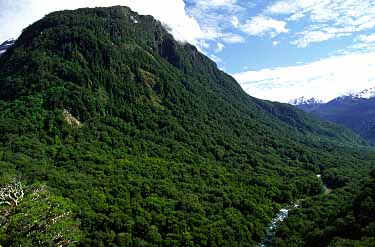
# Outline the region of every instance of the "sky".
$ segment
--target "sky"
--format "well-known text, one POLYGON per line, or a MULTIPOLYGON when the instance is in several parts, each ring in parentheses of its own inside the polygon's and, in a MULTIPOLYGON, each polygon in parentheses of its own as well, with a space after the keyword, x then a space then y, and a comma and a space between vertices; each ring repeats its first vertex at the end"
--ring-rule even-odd
POLYGON ((375 0, 207 0, 66 0, 62 1, 40 0, 0 0, 0 41, 18 37, 24 28, 52 11, 85 7, 125 5, 142 14, 150 14, 167 26, 177 40, 191 43, 197 46, 199 50, 215 61, 219 68, 232 75, 247 93, 255 97, 274 101, 287 102, 298 97, 315 98, 327 101, 342 95, 361 91, 367 88, 375 87, 375 0))

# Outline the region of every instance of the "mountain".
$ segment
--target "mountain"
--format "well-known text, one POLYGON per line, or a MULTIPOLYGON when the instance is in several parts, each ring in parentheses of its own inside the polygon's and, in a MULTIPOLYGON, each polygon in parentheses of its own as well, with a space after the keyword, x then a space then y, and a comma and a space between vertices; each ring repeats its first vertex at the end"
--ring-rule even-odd
POLYGON ((362 91, 361 92, 348 95, 350 97, 354 99, 370 99, 375 97, 375 87, 371 88, 369 88, 362 91))
POLYGON ((1 44, 0 45, 0 55, 1 55, 7 51, 5 50, 8 50, 15 42, 15 40, 11 39, 9 40, 8 40, 4 42, 1 44))
MULTIPOLYGON (((217 65, 191 45, 175 41, 159 21, 150 16, 141 16, 125 7, 112 7, 55 12, 26 28, 13 47, 0 58, 0 184, 18 176, 28 186, 46 187, 62 201, 69 201, 70 214, 82 233, 74 235, 77 246, 255 246, 264 239, 269 222, 281 207, 302 198, 319 195, 323 192, 323 184, 316 174, 322 174, 324 181, 339 189, 357 182, 369 172, 375 159, 375 153, 361 138, 346 128, 312 117, 290 105, 259 100, 246 94, 232 77, 219 70, 217 65)), ((13 228, 13 221, 0 227, 1 246, 19 246, 19 227, 13 228)), ((29 246, 39 246, 38 234, 31 235, 26 231, 23 237, 29 239, 29 246)))
POLYGON ((288 104, 296 106, 301 109, 307 112, 309 112, 313 111, 321 105, 324 103, 322 102, 324 101, 313 98, 308 99, 304 97, 302 97, 294 99, 288 102, 290 103, 288 104))
POLYGON ((308 104, 297 104, 297 107, 316 116, 339 124, 348 127, 369 141, 374 142, 375 140, 375 88, 370 88, 357 93, 341 96, 324 104, 306 103, 308 104))

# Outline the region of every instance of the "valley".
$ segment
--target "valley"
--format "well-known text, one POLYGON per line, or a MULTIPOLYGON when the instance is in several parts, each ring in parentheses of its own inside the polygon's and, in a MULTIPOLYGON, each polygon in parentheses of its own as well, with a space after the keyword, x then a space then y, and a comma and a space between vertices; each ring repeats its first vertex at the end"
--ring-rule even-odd
MULTIPOLYGON (((46 246, 57 246, 56 236, 67 241, 67 246, 256 246, 266 238, 268 246, 369 246, 374 240, 373 194, 375 149, 352 130, 310 115, 291 105, 257 99, 245 93, 239 84, 193 45, 176 41, 163 25, 151 16, 140 15, 126 7, 117 6, 108 8, 87 8, 54 12, 26 28, 12 46, 0 56, 0 184, 7 189, 16 177, 25 188, 30 188, 23 203, 17 204, 12 214, 3 215, 0 231, 0 244, 4 246, 39 246, 41 235, 46 246), (19 231, 20 212, 32 212, 32 222, 46 222, 43 203, 37 203, 40 193, 53 202, 50 211, 67 218, 62 224, 47 228, 42 223, 19 231), (304 197, 299 207, 287 206, 304 197), (272 230, 279 223, 276 232, 270 233, 270 221, 272 230)), ((7 205, 2 205, 1 212, 12 212, 7 205)))

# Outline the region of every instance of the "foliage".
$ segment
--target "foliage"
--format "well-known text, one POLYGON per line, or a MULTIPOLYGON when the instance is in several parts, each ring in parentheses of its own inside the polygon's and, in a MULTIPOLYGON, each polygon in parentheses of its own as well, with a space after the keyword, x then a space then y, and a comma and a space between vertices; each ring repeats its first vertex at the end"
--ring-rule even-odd
POLYGON ((80 235, 77 222, 73 217, 73 207, 71 201, 64 198, 52 195, 44 186, 33 186, 25 188, 18 180, 13 183, 3 186, 1 191, 9 195, 2 202, 1 213, 0 236, 0 243, 6 246, 76 246, 73 244, 78 242, 80 235))
POLYGON ((280 226, 277 237, 274 241, 274 246, 373 246, 375 233, 375 216, 374 212, 375 204, 375 171, 373 171, 364 185, 352 185, 341 189, 328 196, 323 196, 303 201, 301 208, 293 212, 285 223, 280 226))
MULTIPOLYGON (((0 59, 0 179, 18 175, 31 184, 44 182, 58 198, 50 203, 70 207, 59 200, 68 199, 80 207, 70 209, 80 218, 82 237, 77 246, 254 246, 263 239, 267 225, 280 207, 302 197, 318 195, 323 191, 322 184, 315 174, 322 173, 326 182, 338 181, 336 187, 341 188, 367 173, 375 159, 375 153, 357 136, 350 131, 336 125, 312 118, 291 106, 258 100, 245 94, 233 78, 218 70, 216 65, 191 45, 177 43, 160 23, 149 16, 141 16, 124 7, 114 7, 55 12, 27 28, 16 42, 0 59), (66 121, 67 113, 82 124, 79 128, 66 121), (354 163, 357 174, 351 173, 354 163)), ((45 212, 43 205, 29 202, 24 208, 38 213, 45 212)), ((21 223, 19 218, 15 218, 14 227, 21 223)), ((56 229, 64 229, 64 225, 58 225, 56 229)))

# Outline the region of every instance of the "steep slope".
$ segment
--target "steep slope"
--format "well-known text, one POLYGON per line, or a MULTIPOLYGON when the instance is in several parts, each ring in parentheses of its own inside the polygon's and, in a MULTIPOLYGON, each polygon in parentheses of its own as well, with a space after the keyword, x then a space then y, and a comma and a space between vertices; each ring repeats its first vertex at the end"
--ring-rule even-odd
POLYGON ((44 182, 57 194, 71 199, 79 207, 76 211, 84 235, 79 246, 253 246, 263 238, 267 224, 280 206, 302 196, 313 195, 322 192, 322 186, 315 174, 337 167, 355 167, 358 176, 365 174, 375 158, 371 150, 366 152, 367 156, 356 155, 363 140, 345 128, 315 119, 289 105, 262 101, 246 95, 234 79, 218 69, 216 65, 190 45, 176 42, 160 23, 149 16, 141 16, 124 7, 113 7, 56 12, 28 27, 10 50, 0 57, 0 176, 21 176, 27 183, 44 182))
POLYGON ((339 97, 327 103, 318 105, 314 104, 299 104, 296 106, 307 112, 310 112, 316 116, 339 124, 351 129, 369 141, 374 142, 375 140, 375 104, 374 89, 367 89, 359 93, 339 97))

